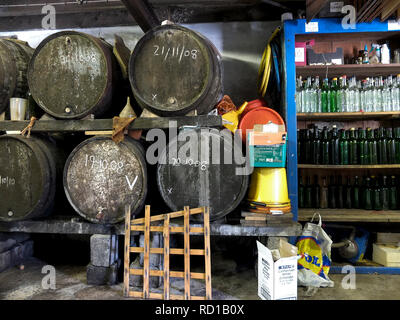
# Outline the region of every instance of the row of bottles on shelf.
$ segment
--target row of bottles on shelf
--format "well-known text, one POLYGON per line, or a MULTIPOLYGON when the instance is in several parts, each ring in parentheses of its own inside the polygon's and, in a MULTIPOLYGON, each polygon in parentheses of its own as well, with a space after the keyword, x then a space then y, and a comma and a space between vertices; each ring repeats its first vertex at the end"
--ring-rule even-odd
POLYGON ((296 109, 297 113, 334 112, 375 112, 400 111, 400 74, 396 77, 388 76, 385 80, 382 76, 373 78, 369 78, 362 80, 357 80, 356 77, 351 77, 348 81, 346 76, 343 76, 338 79, 334 78, 330 82, 328 78, 324 79, 320 87, 320 80, 318 76, 314 78, 308 77, 306 81, 303 81, 301 76, 297 78, 296 87, 296 109))
POLYGON ((388 164, 400 164, 400 127, 390 128, 386 128, 382 127, 375 129, 352 128, 348 130, 339 129, 334 124, 330 131, 325 125, 321 131, 317 126, 313 125, 311 129, 298 129, 298 136, 297 144, 298 154, 298 164, 304 164, 327 165, 365 165, 388 164))
POLYGON ((315 174, 313 184, 310 176, 306 176, 306 184, 304 184, 301 176, 299 176, 299 186, 298 190, 299 208, 342 209, 388 210, 394 210, 399 209, 399 199, 398 195, 400 187, 397 183, 398 179, 394 176, 389 177, 385 176, 376 177, 374 176, 369 177, 365 176, 361 182, 357 175, 352 180, 348 175, 345 184, 342 183, 342 176, 330 176, 328 183, 326 176, 322 177, 322 186, 318 182, 318 176, 315 174))

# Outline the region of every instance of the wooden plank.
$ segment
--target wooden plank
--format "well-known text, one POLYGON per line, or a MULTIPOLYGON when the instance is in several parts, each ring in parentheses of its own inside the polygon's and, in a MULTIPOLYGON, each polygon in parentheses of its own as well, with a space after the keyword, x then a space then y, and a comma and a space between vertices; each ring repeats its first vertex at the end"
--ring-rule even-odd
POLYGON ((342 76, 344 74, 353 75, 357 77, 357 78, 375 76, 378 74, 384 76, 386 76, 399 73, 400 69, 400 64, 389 64, 385 65, 379 64, 362 65, 354 64, 345 64, 341 65, 318 65, 296 66, 296 76, 300 76, 305 77, 312 76, 314 77, 318 75, 323 78, 328 77, 330 78, 342 76))
POLYGON ((131 208, 128 204, 125 208, 125 235, 124 266, 124 296, 127 297, 129 296, 129 279, 130 257, 130 228, 131 212, 131 208))
POLYGON ((326 120, 340 121, 347 120, 353 120, 357 121, 366 120, 387 120, 396 119, 400 118, 400 112, 348 112, 326 113, 297 113, 297 120, 303 120, 303 121, 307 120, 311 121, 326 120))
POLYGON ((150 298, 149 297, 149 287, 150 267, 149 263, 150 249, 150 206, 147 205, 145 208, 145 220, 144 241, 144 250, 143 275, 143 297, 146 299, 150 298))
POLYGON ((399 1, 397 0, 386 0, 384 8, 382 12, 381 19, 383 21, 387 19, 393 14, 394 14, 399 7, 399 1))
MULTIPOLYGON (((173 233, 184 233, 184 227, 179 227, 171 226, 170 228, 170 232, 173 233)), ((202 233, 204 232, 204 228, 200 227, 190 227, 190 233, 202 233)), ((131 231, 139 231, 143 232, 145 229, 146 228, 142 225, 135 225, 131 226, 131 231)), ((161 226, 151 226, 150 229, 151 232, 163 232, 163 227, 161 226)))
POLYGON ((400 164, 393 164, 373 165, 322 165, 302 164, 298 164, 298 168, 301 169, 353 169, 395 169, 400 168, 400 164))
POLYGON ((391 244, 395 245, 399 243, 400 243, 400 233, 388 233, 378 232, 377 234, 377 238, 376 243, 379 244, 391 244))
MULTIPOLYGON (((143 298, 143 293, 141 292, 135 291, 131 291, 130 293, 130 297, 139 298, 143 298)), ((163 294, 159 293, 150 293, 150 299, 159 299, 159 300, 163 299, 163 294)), ((170 298, 172 300, 184 300, 184 296, 182 295, 172 295, 171 293, 170 298)), ((200 296, 192 296, 192 300, 206 300, 206 297, 200 296)))
MULTIPOLYGON (((169 251, 169 254, 178 255, 183 255, 184 253, 184 249, 175 248, 171 248, 169 251)), ((191 249, 190 251, 190 255, 195 255, 199 256, 200 255, 204 255, 204 252, 206 252, 202 249, 191 249)), ((150 254, 164 254, 164 249, 162 248, 150 248, 150 254)), ((131 247, 130 250, 133 253, 142 253, 144 252, 144 248, 140 247, 131 247)))
POLYGON ((324 222, 400 222, 400 211, 376 211, 357 209, 299 209, 298 214, 298 221, 309 221, 312 217, 315 212, 319 212, 324 222))
MULTIPOLYGON (((204 280, 206 279, 205 273, 191 272, 190 273, 189 277, 193 279, 204 280)), ((185 278, 185 276, 186 276, 184 271, 170 271, 170 278, 185 278)), ((150 269, 149 271, 149 275, 152 276, 158 276, 163 277, 165 271, 161 270, 154 270, 150 269)), ((143 274, 143 269, 130 269, 130 274, 135 275, 142 276, 143 274)))
MULTIPOLYGON (((222 127, 222 119, 220 116, 204 115, 198 116, 167 117, 149 118, 138 118, 129 125, 128 130, 138 130, 155 128, 166 129, 171 128, 171 121, 176 122, 177 127, 187 126, 210 127, 222 127)), ((113 119, 95 119, 93 120, 40 120, 36 121, 34 126, 30 132, 74 132, 97 131, 107 131, 113 129, 113 119)), ((0 131, 22 131, 28 125, 30 121, 13 121, 8 120, 0 122, 0 131)))
POLYGON ((164 242, 164 274, 163 273, 164 281, 164 292, 163 299, 165 300, 169 300, 170 298, 170 262, 169 255, 170 257, 170 232, 169 227, 170 217, 168 214, 165 218, 164 223, 164 230, 163 234, 164 242))
MULTIPOLYGON (((151 222, 160 221, 164 220, 167 215, 170 216, 170 219, 182 217, 184 216, 184 210, 180 211, 165 214, 157 215, 151 217, 151 222)), ((201 208, 196 208, 194 209, 190 209, 190 215, 199 214, 203 212, 203 209, 201 208)), ((145 220, 144 218, 140 218, 132 220, 132 223, 133 225, 142 224, 146 221, 145 220)))
POLYGON ((212 295, 211 274, 211 256, 210 235, 210 220, 209 207, 205 207, 204 210, 204 244, 205 256, 204 254, 205 260, 205 273, 206 295, 206 299, 208 300, 212 300, 212 295))
POLYGON ((85 131, 85 133, 84 134, 88 136, 103 135, 112 135, 113 132, 111 131, 85 131))
POLYGON ((185 275, 184 280, 185 296, 185 300, 190 300, 191 295, 190 286, 190 248, 190 220, 189 222, 190 216, 190 210, 188 206, 185 206, 184 209, 184 269, 185 275))

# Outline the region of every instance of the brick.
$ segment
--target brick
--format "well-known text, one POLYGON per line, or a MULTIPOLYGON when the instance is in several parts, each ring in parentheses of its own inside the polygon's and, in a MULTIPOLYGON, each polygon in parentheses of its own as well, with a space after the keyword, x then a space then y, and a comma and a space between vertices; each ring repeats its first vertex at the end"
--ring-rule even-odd
POLYGON ((118 259, 118 235, 100 235, 96 234, 91 236, 90 240, 91 256, 91 263, 93 266, 104 267, 109 267, 115 263, 118 259))
POLYGON ((4 252, 0 253, 0 272, 17 265, 22 263, 25 259, 32 256, 33 254, 33 241, 31 240, 27 240, 22 243, 18 244, 9 250, 4 252))
POLYGON ((118 261, 108 267, 95 266, 90 263, 87 267, 87 285, 115 285, 118 281, 118 272, 120 264, 120 261, 118 261))

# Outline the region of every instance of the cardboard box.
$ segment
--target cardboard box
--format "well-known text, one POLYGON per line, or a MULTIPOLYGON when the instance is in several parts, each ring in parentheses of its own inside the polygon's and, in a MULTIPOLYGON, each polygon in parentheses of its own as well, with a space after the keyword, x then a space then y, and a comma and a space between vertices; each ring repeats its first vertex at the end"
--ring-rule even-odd
POLYGON ((297 300, 297 247, 292 245, 287 242, 280 239, 279 248, 278 250, 270 250, 264 245, 257 241, 258 255, 258 296, 264 300, 297 300))
POLYGON ((250 160, 253 167, 285 167, 286 163, 287 133, 285 130, 285 126, 276 124, 274 128, 269 125, 255 125, 253 131, 248 131, 249 149, 250 160))
POLYGON ((373 245, 373 261, 387 267, 400 267, 400 247, 392 245, 374 244, 373 245))
POLYGON ((340 65, 344 64, 344 57, 343 48, 336 48, 336 52, 315 53, 313 49, 307 49, 307 64, 310 65, 340 65))

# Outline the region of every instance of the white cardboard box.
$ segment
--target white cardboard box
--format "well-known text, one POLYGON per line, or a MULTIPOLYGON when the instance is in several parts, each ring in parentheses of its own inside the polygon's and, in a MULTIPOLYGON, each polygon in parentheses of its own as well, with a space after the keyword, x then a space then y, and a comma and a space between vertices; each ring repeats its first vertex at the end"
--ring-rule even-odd
POLYGON ((279 254, 277 251, 274 255, 278 254, 280 256, 278 260, 274 261, 273 254, 266 246, 257 241, 258 255, 258 296, 264 300, 297 300, 297 247, 290 244, 285 241, 280 240, 279 254))

